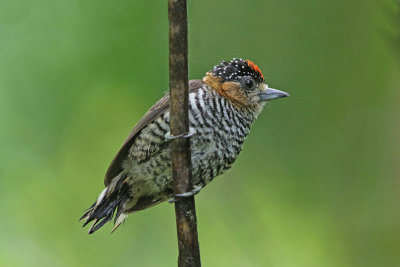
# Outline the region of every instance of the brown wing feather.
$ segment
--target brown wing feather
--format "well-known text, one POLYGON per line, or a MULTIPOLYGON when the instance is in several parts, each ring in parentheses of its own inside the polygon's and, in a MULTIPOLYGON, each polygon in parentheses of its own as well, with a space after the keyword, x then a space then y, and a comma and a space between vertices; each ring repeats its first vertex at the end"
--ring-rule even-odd
MULTIPOLYGON (((130 133, 117 154, 112 161, 106 173, 104 181, 105 186, 108 186, 112 179, 119 174, 122 170, 122 163, 128 155, 130 148, 139 132, 148 124, 152 122, 169 109, 169 93, 162 98, 154 105, 150 108, 144 116, 139 122, 133 129, 130 133)), ((191 80, 189 83, 189 87, 190 93, 198 89, 205 84, 200 80, 191 80)))
POLYGON ((144 128, 144 126, 158 118, 162 114, 168 109, 169 105, 169 95, 167 94, 162 98, 152 107, 148 111, 135 127, 133 129, 130 133, 117 154, 112 161, 106 173, 104 183, 107 186, 115 176, 117 176, 122 170, 121 164, 128 154, 129 150, 133 143, 137 134, 144 128))

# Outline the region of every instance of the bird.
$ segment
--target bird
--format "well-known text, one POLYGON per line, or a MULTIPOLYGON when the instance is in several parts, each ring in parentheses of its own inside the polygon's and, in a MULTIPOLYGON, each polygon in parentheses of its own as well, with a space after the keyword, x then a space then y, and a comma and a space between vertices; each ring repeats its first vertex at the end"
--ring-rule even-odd
MULTIPOLYGON (((240 58, 234 58, 229 61, 223 61, 205 74, 202 80, 190 80, 188 84, 189 90, 189 119, 193 192, 189 192, 188 196, 197 193, 217 176, 230 169, 240 152, 252 125, 268 101, 289 96, 286 92, 271 88, 266 83, 260 69, 254 62, 240 58)), ((126 218, 128 214, 143 210, 168 200, 174 201, 170 147, 171 136, 169 132, 169 94, 167 94, 152 107, 148 111, 132 130, 111 163, 105 175, 104 183, 105 187, 96 200, 85 212, 79 220, 85 220, 83 227, 93 221, 89 231, 90 235, 114 218, 113 233, 126 218)))

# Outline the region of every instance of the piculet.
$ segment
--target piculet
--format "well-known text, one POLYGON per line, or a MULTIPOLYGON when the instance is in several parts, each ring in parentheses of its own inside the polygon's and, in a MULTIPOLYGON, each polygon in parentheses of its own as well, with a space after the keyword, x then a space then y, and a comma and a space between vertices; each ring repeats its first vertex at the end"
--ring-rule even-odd
MULTIPOLYGON (((192 136, 190 137, 192 168, 192 181, 195 189, 193 193, 197 193, 216 177, 230 168, 241 151, 243 143, 248 135, 251 126, 261 112, 267 101, 288 96, 285 92, 269 88, 260 69, 252 61, 235 58, 229 62, 223 61, 206 74, 202 80, 190 80, 189 85, 189 125, 192 136)), ((93 221, 88 233, 93 233, 114 217, 114 226, 113 231, 124 221, 128 214, 148 208, 170 199, 174 199, 172 180, 169 129, 169 95, 167 94, 156 103, 145 115, 133 129, 111 163, 106 173, 104 183, 106 187, 100 194, 96 201, 80 219, 85 221, 84 226, 93 221)))

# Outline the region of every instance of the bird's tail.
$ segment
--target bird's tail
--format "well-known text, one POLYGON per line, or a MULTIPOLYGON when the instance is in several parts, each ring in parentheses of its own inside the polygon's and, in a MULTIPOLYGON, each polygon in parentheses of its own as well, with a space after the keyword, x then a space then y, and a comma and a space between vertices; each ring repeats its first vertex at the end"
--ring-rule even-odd
POLYGON ((113 218, 115 213, 114 222, 115 225, 112 232, 123 222, 127 215, 123 213, 124 211, 124 204, 129 198, 128 189, 130 188, 126 182, 126 175, 121 173, 114 178, 111 182, 100 194, 96 202, 92 206, 87 209, 85 213, 79 220, 85 220, 83 227, 94 220, 94 222, 89 230, 89 234, 92 234, 113 218))

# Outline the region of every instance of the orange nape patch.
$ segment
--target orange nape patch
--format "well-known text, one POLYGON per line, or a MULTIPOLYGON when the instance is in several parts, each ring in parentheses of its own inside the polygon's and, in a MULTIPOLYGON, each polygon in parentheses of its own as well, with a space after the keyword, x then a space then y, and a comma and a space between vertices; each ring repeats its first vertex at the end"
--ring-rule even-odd
POLYGON ((260 75, 263 80, 264 78, 264 77, 261 71, 257 65, 255 65, 255 63, 247 59, 246 61, 249 67, 260 75))
POLYGON ((207 74, 203 79, 204 82, 211 87, 216 90, 219 94, 232 102, 233 104, 241 106, 245 106, 249 104, 246 96, 242 91, 240 88, 240 84, 236 82, 223 82, 222 84, 222 79, 219 78, 215 76, 210 73, 207 73, 207 74))

